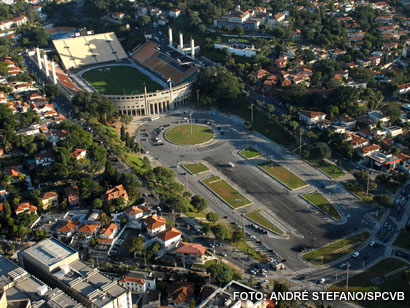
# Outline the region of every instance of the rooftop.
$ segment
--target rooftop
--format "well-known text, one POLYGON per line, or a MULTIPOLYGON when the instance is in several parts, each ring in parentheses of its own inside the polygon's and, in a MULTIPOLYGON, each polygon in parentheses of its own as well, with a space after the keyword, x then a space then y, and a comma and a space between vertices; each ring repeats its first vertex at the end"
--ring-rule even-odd
POLYGON ((61 261, 74 254, 77 254, 77 252, 66 245, 53 238, 49 238, 41 241, 38 243, 30 247, 23 251, 24 255, 27 255, 35 259, 40 263, 48 267, 50 267, 55 264, 61 261))

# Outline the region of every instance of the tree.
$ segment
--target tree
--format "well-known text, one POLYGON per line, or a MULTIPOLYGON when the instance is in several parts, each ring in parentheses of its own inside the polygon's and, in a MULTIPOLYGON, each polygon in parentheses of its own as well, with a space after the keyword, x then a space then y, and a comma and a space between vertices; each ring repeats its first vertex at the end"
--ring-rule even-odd
POLYGON ((274 114, 275 108, 273 104, 272 104, 267 104, 267 108, 268 112, 272 114, 273 112, 274 114))
POLYGON ((103 201, 99 198, 95 198, 92 202, 92 207, 95 209, 101 209, 103 206, 103 201))
POLYGON ((127 114, 123 114, 121 117, 121 122, 127 126, 132 120, 132 117, 131 116, 127 114))
POLYGON ((239 228, 235 228, 235 230, 233 230, 231 237, 232 242, 235 243, 246 241, 246 236, 243 230, 239 228))
POLYGON ((316 159, 327 159, 331 157, 331 151, 327 144, 323 142, 320 142, 316 144, 316 145, 312 150, 311 148, 310 154, 311 158, 316 159))
POLYGON ((376 195, 373 199, 381 205, 387 207, 391 207, 393 204, 393 198, 386 194, 382 194, 380 195, 376 195))
POLYGON ((219 240, 221 240, 228 239, 230 235, 230 231, 229 228, 224 225, 217 224, 212 226, 211 229, 215 237, 219 240))
POLYGON ((230 281, 233 279, 234 272, 232 268, 223 263, 218 263, 220 264, 213 264, 207 268, 207 272, 211 274, 211 277, 217 281, 220 286, 225 285, 230 281))
POLYGON ((188 210, 188 201, 184 198, 180 196, 176 196, 167 199, 166 202, 169 206, 172 209, 176 212, 178 213, 185 212, 188 210))
POLYGON ((122 125, 120 131, 120 137, 122 141, 125 141, 126 139, 126 132, 127 134, 126 130, 125 125, 122 125))
POLYGON ((293 132, 295 132, 299 125, 298 122, 294 121, 290 121, 288 124, 290 128, 293 132))
POLYGON ((193 207, 194 207, 197 212, 200 212, 206 209, 209 205, 209 201, 199 195, 196 195, 191 198, 191 203, 193 207))
POLYGON ((219 215, 218 214, 214 212, 209 212, 211 213, 207 213, 206 218, 206 220, 213 223, 217 221, 219 219, 219 215))
POLYGON ((128 241, 127 239, 126 244, 125 242, 126 247, 130 253, 134 253, 134 257, 135 257, 135 253, 139 253, 140 254, 142 252, 144 240, 143 239, 141 236, 133 236, 135 237, 131 237, 128 241))
POLYGON ((60 94, 60 90, 58 86, 54 84, 46 84, 45 87, 45 92, 48 98, 54 98, 60 94))

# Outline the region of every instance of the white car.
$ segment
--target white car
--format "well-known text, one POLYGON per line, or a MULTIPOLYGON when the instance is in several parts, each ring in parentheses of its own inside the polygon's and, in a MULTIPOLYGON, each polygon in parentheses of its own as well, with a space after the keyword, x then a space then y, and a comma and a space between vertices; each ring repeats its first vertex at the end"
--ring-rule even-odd
POLYGON ((355 252, 354 252, 352 256, 355 258, 357 258, 359 256, 359 252, 357 251, 355 252))
POLYGON ((375 241, 372 241, 370 244, 371 248, 372 247, 375 245, 375 241))
POLYGON ((321 278, 318 282, 320 284, 322 284, 326 281, 325 278, 321 278))

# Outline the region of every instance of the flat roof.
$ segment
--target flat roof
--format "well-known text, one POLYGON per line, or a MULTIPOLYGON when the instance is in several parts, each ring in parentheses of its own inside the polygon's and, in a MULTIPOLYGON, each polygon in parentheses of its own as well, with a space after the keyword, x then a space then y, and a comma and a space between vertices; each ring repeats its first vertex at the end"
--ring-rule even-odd
POLYGON ((30 256, 35 259, 40 263, 49 267, 63 260, 72 255, 77 253, 77 252, 61 242, 53 238, 49 238, 41 241, 38 243, 23 251, 23 253, 30 256))

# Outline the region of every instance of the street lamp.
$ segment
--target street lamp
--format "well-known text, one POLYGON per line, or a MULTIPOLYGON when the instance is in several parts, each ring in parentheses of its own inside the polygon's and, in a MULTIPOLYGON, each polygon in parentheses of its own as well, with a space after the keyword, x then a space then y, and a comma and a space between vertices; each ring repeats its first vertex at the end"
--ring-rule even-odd
POLYGON ((251 128, 253 128, 253 108, 254 104, 251 104, 251 128))
POLYGON ((199 113, 199 91, 201 90, 197 89, 196 91, 197 95, 197 107, 199 113))
POLYGON ((192 112, 188 115, 190 115, 190 131, 192 137, 192 112))
POLYGON ((351 263, 347 262, 347 269, 346 284, 346 292, 348 292, 348 287, 349 273, 350 264, 351 263))

